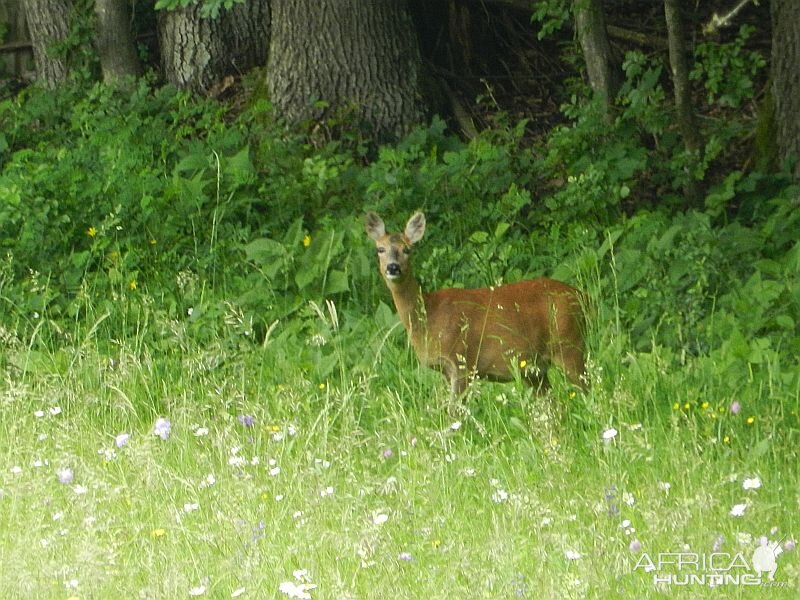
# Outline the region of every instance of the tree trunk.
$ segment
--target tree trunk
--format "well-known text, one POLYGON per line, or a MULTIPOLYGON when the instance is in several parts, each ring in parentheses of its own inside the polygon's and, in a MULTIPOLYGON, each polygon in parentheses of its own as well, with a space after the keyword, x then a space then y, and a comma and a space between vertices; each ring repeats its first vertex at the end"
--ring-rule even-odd
POLYGON ((158 25, 162 66, 166 80, 180 88, 205 93, 227 75, 239 75, 252 68, 265 63, 269 44, 270 16, 268 0, 248 0, 243 3, 234 5, 231 9, 221 11, 216 19, 201 16, 201 7, 196 4, 170 11, 161 11, 158 16, 158 25))
POLYGON ((66 80, 68 73, 67 62, 65 56, 55 56, 51 50, 53 43, 62 42, 68 37, 69 31, 68 17, 72 6, 72 0, 25 0, 24 4, 28 29, 30 35, 37 72, 37 80, 46 88, 53 89, 66 80))
POLYGON ((794 160, 793 173, 796 179, 800 179, 800 123, 800 3, 796 0, 772 0, 771 5, 772 26, 773 30, 772 36, 771 67, 777 137, 778 156, 780 161, 794 160))
POLYGON ((702 146, 702 141, 697 128, 693 107, 690 94, 689 73, 683 21, 681 15, 681 8, 682 0, 665 0, 665 14, 668 36, 669 57, 673 81, 674 93, 678 122, 685 146, 691 152, 698 152, 702 146))
POLYGON ((577 33, 583 52, 590 84, 595 94, 600 97, 606 108, 606 112, 610 115, 610 110, 621 83, 620 73, 618 67, 613 59, 610 45, 608 39, 603 10, 602 0, 573 0, 573 8, 575 16, 577 33))
POLYGON ((294 124, 310 119, 317 120, 343 109, 352 109, 363 126, 379 141, 400 137, 425 118, 426 109, 420 90, 421 60, 418 40, 404 0, 369 2, 357 0, 273 0, 273 26, 267 73, 267 87, 270 98, 282 117, 294 124))
POLYGON ((104 82, 109 83, 114 83, 129 77, 137 77, 142 74, 142 69, 137 52, 131 26, 130 9, 130 0, 95 0, 95 12, 97 16, 96 31, 96 45, 100 59, 104 82))

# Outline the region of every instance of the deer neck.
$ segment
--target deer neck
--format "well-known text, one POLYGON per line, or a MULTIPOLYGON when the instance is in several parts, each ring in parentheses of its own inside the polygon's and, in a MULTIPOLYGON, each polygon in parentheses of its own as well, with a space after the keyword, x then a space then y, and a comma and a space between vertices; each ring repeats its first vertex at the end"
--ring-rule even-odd
POLYGON ((421 287, 415 278, 409 274, 403 281, 389 285, 398 314, 403 325, 413 342, 423 336, 427 328, 427 318, 423 293, 421 287))

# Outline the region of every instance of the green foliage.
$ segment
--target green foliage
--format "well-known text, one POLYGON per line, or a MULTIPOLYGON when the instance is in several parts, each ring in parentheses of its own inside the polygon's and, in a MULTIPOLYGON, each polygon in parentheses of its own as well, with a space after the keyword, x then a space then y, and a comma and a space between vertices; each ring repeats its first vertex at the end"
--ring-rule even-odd
POLYGON ((571 3, 569 0, 544 0, 533 4, 533 13, 531 17, 531 21, 541 23, 540 29, 537 35, 538 39, 541 40, 562 29, 566 24, 570 22, 572 14, 571 3))
POLYGON ((766 65, 766 61, 760 52, 746 48, 746 42, 755 31, 754 26, 742 25, 735 40, 729 43, 703 42, 695 46, 695 64, 690 74, 692 80, 701 81, 705 87, 708 103, 730 108, 740 108, 743 103, 752 99, 754 95, 755 77, 766 65))

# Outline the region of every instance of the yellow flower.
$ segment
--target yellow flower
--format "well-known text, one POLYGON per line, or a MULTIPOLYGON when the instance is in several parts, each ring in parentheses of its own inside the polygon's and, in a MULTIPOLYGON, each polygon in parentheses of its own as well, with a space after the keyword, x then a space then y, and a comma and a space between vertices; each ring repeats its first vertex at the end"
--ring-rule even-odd
POLYGON ((751 416, 747 418, 746 423, 748 425, 752 425, 755 421, 755 416, 751 416))
POLYGON ((437 539, 432 540, 432 544, 433 548, 438 548, 440 547, 442 543, 440 539, 437 538, 437 539))
POLYGON ((679 410, 680 406, 679 403, 675 402, 672 406, 673 410, 679 410))
POLYGON ((578 394, 574 391, 571 391, 569 395, 569 399, 574 399, 577 395, 578 394))
POLYGON ((324 390, 326 388, 327 384, 325 383, 320 383, 319 385, 319 389, 322 390, 324 390))
POLYGON ((728 444, 730 443, 731 439, 729 435, 725 435, 723 439, 723 443, 728 444))
POLYGON ((269 428, 270 431, 274 433, 276 433, 280 431, 280 426, 278 425, 271 425, 269 428))
POLYGON ((166 535, 166 530, 163 528, 157 528, 152 530, 150 534, 152 538, 157 539, 162 537, 166 535))
POLYGON ((309 235, 305 235, 302 242, 304 247, 309 247, 311 243, 311 238, 309 235))
POLYGON ((95 237, 97 233, 97 229, 93 226, 91 226, 87 229, 86 234, 90 237, 95 237))
POLYGON ((151 239, 150 238, 149 243, 151 246, 155 246, 157 244, 157 240, 153 239, 151 239))
POLYGON ((709 401, 708 403, 707 401, 702 403, 701 408, 705 410, 706 409, 708 409, 709 405, 709 401))
POLYGON ((137 281, 134 279, 129 282, 129 288, 132 290, 136 290, 138 286, 137 281))
POLYGON ((519 365, 520 369, 524 369, 527 365, 527 361, 525 360, 520 360, 519 365))
POLYGON ((690 403, 688 402, 687 401, 684 405, 684 409, 687 410, 690 408, 690 403))

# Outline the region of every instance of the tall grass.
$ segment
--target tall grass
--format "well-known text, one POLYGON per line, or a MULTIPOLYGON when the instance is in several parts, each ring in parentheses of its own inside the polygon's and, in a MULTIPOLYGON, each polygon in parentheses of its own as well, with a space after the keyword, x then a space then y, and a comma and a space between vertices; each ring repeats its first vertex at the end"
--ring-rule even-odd
MULTIPOLYGON (((798 532, 798 431, 787 425, 796 419, 800 392, 782 387, 733 390, 701 356, 676 369, 668 350, 654 346, 650 353, 630 352, 612 303, 599 303, 590 340, 592 390, 578 394, 559 380, 547 396, 537 397, 521 385, 476 384, 458 421, 444 411, 447 388, 438 374, 419 368, 399 327, 381 326, 354 309, 310 304, 302 327, 287 320, 276 324, 261 344, 193 343, 178 324, 152 312, 127 331, 163 330, 163 346, 144 345, 136 332, 126 339, 106 339, 101 314, 86 331, 63 332, 43 319, 27 341, 4 329, 5 369, 0 396, 0 597, 72 598, 295 597, 328 598, 635 598, 660 596, 794 598, 800 585, 800 564, 793 548, 798 532), (655 561, 659 553, 740 554, 749 561, 761 543, 779 546, 775 587, 654 584, 654 573, 635 567, 645 553, 655 561), (311 344, 334 368, 295 360, 311 344), (169 434, 154 435, 158 418, 169 420, 169 434), (45 341, 54 338, 73 340, 56 348, 45 341)), ((664 566, 658 575, 681 574, 675 567, 664 566)))

